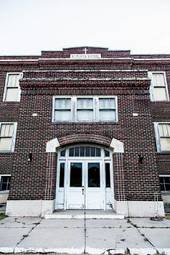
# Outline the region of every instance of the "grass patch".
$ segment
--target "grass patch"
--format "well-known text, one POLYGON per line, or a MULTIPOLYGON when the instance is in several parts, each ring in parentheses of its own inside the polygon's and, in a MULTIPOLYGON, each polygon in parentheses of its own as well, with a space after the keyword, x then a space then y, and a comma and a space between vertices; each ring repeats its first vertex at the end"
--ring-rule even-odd
POLYGON ((5 214, 6 213, 0 213, 0 220, 1 220, 7 217, 5 214))
POLYGON ((170 214, 166 214, 165 219, 170 220, 170 214))

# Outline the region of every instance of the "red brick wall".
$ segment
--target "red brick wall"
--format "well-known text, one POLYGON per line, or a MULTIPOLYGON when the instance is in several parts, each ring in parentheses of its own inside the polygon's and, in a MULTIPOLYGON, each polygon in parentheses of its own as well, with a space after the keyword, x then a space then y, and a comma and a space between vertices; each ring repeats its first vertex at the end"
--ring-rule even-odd
MULTIPOLYGON (((165 64, 160 61, 155 61, 139 60, 135 60, 138 56, 131 58, 123 59, 130 56, 128 52, 113 52, 112 54, 104 50, 102 54, 108 55, 115 59, 82 61, 57 60, 53 59, 49 60, 36 57, 34 61, 30 62, 25 60, 21 63, 11 62, 0 63, 0 121, 13 121, 18 122, 17 135, 15 153, 9 154, 4 154, 0 153, 0 173, 12 173, 12 181, 11 186, 10 199, 50 199, 55 197, 55 167, 53 166, 53 172, 49 172, 52 179, 52 191, 46 192, 47 176, 47 168, 48 155, 45 151, 46 142, 56 137, 60 140, 68 136, 75 136, 79 134, 90 135, 100 135, 111 141, 113 137, 122 141, 125 145, 125 152, 123 156, 123 167, 124 175, 123 180, 126 199, 133 200, 152 200, 154 192, 159 191, 158 173, 170 173, 170 154, 163 155, 157 154, 155 144, 155 136, 153 126, 153 121, 170 121, 170 103, 151 103, 149 99, 149 82, 146 80, 127 80, 93 81, 88 79, 97 77, 115 79, 124 77, 131 78, 141 77, 146 78, 146 71, 140 72, 121 72, 123 73, 107 72, 79 73, 71 72, 64 74, 53 72, 46 72, 45 76, 39 73, 31 72, 26 72, 24 77, 28 79, 21 82, 22 90, 21 103, 12 103, 2 102, 6 72, 29 70, 67 70, 71 69, 86 70, 124 70, 143 69, 153 71, 166 71, 168 84, 170 91, 170 63, 167 59, 165 64), (52 97, 55 95, 118 95, 118 123, 93 123, 89 124, 85 123, 52 124, 52 97), (138 153, 144 157, 143 164, 138 163, 138 153), (28 162, 27 158, 30 151, 32 154, 32 162, 28 162), (31 113, 38 113, 38 117, 33 117, 31 113), (133 117, 133 113, 139 113, 137 117, 133 117), (74 78, 79 80, 70 81, 69 78, 74 78), (37 80, 37 78, 44 78, 47 80, 37 80), (121 59, 116 59, 118 54, 121 59), (53 80, 46 79, 51 77, 53 80)), ((115 164, 114 169, 115 174, 114 179, 119 181, 119 187, 115 183, 115 193, 117 199, 121 199, 119 190, 121 182, 119 170, 115 164)), ((57 57, 59 53, 49 52, 44 52, 42 57, 57 57)), ((66 50, 64 54, 60 52, 60 56, 62 56, 70 51, 66 50)))

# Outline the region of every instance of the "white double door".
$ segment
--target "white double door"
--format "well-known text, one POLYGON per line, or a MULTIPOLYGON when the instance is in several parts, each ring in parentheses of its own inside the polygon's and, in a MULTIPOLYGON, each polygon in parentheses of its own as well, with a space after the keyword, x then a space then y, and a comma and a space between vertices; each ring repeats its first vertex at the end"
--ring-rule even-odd
POLYGON ((84 209, 82 208, 91 209, 104 209, 105 203, 105 192, 104 173, 103 168, 102 161, 79 160, 75 161, 71 159, 68 163, 68 169, 66 178, 67 180, 66 190, 65 191, 66 209, 84 209))

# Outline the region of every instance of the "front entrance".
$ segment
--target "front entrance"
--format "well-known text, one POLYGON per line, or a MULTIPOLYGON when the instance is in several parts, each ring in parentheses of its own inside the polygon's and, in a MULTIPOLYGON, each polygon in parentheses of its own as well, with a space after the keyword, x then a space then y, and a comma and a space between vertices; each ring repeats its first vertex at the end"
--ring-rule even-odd
POLYGON ((113 205, 113 184, 111 176, 114 176, 111 172, 112 167, 111 156, 111 152, 105 149, 97 147, 80 145, 81 146, 70 147, 59 152, 58 161, 58 168, 56 192, 56 209, 112 209, 113 205))
POLYGON ((67 199, 68 209, 73 208, 77 209, 81 209, 85 207, 87 209, 103 209, 104 207, 104 195, 101 174, 101 162, 83 161, 79 162, 69 162, 69 180, 67 199))

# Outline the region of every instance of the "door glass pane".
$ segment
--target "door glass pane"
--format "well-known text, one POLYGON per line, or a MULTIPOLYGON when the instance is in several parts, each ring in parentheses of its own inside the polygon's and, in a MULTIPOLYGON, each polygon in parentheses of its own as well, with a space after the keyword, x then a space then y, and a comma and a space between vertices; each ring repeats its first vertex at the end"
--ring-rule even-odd
POLYGON ((71 163, 70 166, 70 187, 82 187, 82 163, 71 163))
POLYGON ((109 188, 110 186, 110 163, 105 163, 105 176, 106 180, 105 178, 106 185, 106 188, 109 188))
POLYGON ((88 163, 88 187, 100 187, 100 164, 98 163, 88 163))
POLYGON ((65 163, 60 163, 60 178, 59 187, 64 187, 64 175, 65 163))

